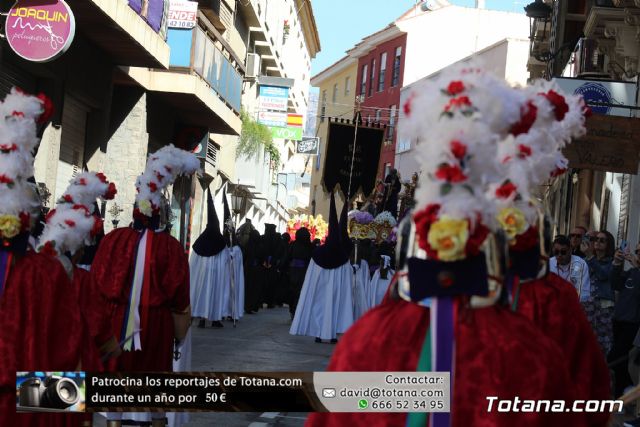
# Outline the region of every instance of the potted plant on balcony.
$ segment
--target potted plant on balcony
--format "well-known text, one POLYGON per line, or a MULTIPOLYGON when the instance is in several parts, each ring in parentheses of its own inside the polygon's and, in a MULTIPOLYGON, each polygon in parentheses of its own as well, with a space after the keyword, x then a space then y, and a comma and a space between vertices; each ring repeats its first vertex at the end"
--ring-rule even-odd
POLYGON ((283 41, 285 41, 287 40, 290 33, 290 26, 288 20, 284 20, 283 33, 283 41))

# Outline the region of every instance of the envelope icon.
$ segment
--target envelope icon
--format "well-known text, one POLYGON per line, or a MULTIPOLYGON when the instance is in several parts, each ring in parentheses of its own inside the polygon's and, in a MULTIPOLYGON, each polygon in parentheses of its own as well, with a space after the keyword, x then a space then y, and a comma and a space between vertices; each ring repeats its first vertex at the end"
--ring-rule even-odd
POLYGON ((323 392, 323 397, 328 398, 332 398, 336 397, 336 390, 333 388, 324 388, 322 394, 323 392))

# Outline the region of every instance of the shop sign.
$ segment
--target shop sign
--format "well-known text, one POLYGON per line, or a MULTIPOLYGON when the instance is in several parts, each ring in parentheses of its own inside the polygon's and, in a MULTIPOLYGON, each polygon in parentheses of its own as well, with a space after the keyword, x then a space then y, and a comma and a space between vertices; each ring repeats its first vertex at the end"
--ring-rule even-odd
POLYGON ((270 110, 286 112, 288 109, 288 105, 289 89, 284 87, 268 86, 260 86, 259 95, 259 109, 262 111, 270 110))
POLYGON ((73 40, 75 32, 75 19, 72 11, 64 0, 56 0, 45 2, 36 2, 32 0, 19 0, 8 12, 5 25, 5 31, 6 39, 11 49, 23 59, 34 62, 46 62, 56 59, 69 48, 73 40))
POLYGON ((197 17, 198 3, 197 1, 175 0, 171 0, 170 3, 168 19, 168 28, 191 29, 195 27, 197 23, 197 17))
POLYGON ((319 143, 320 137, 302 137, 302 140, 297 143, 296 150, 296 154, 313 155, 318 155, 319 149, 319 143))
POLYGON ((299 141, 302 139, 303 129, 300 127, 271 127, 272 135, 273 138, 286 139, 295 141, 299 141))
POLYGON ((638 143, 640 139, 640 119, 624 117, 599 115, 592 115, 586 122, 587 132, 585 136, 572 142, 562 151, 569 161, 569 168, 587 169, 630 174, 637 174, 640 157, 640 147, 638 143))
POLYGON ((258 122, 265 125, 269 126, 280 127, 286 127, 288 118, 286 113, 278 112, 272 112, 262 111, 258 113, 258 122))

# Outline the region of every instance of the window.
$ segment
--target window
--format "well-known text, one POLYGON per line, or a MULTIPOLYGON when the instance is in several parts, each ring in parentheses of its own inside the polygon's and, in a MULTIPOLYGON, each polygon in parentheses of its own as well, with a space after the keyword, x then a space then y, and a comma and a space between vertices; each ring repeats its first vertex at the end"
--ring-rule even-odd
POLYGON ((395 127, 396 106, 397 105, 392 105, 390 108, 389 124, 388 129, 388 133, 387 137, 389 140, 393 140, 395 127))
POLYGON ((350 76, 347 76, 345 79, 345 86, 344 95, 347 96, 350 94, 350 76))
POLYGON ((372 97, 374 83, 375 73, 376 64, 376 60, 372 58, 371 67, 370 83, 368 93, 369 98, 371 95, 372 97))
POLYGON ((378 78, 378 92, 380 92, 384 90, 385 80, 386 66, 387 58, 387 54, 386 52, 381 54, 380 61, 380 70, 378 78))
POLYGON ((366 87, 368 72, 368 66, 369 65, 365 64, 362 69, 362 75, 361 82, 360 95, 364 96, 366 92, 366 87))
POLYGON ((397 47, 395 53, 395 55, 393 69, 392 81, 391 86, 394 87, 398 85, 399 84, 400 70, 401 59, 402 51, 402 47, 397 47))
POLYGON ((335 104, 337 100, 338 90, 338 85, 337 83, 333 85, 332 99, 332 103, 335 104))
POLYGON ((323 90, 322 95, 321 115, 321 119, 320 117, 321 122, 323 122, 326 116, 326 107, 327 95, 326 90, 323 90))
POLYGON ((391 169, 391 163, 385 163, 384 170, 384 175, 385 179, 389 174, 391 169))

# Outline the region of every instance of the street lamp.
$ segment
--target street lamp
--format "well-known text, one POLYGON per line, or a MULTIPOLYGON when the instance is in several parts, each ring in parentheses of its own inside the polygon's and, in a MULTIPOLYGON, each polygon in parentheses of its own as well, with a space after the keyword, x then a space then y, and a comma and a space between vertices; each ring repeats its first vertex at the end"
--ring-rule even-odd
POLYGON ((247 196, 246 192, 241 189, 239 182, 234 190, 231 195, 231 199, 232 209, 235 216, 239 216, 243 212, 246 210, 247 196))
POLYGON ((530 20, 530 56, 543 62, 547 62, 549 59, 550 53, 548 52, 540 54, 534 52, 534 45, 536 41, 543 41, 546 34, 552 12, 552 8, 541 0, 536 0, 524 7, 525 14, 530 20), (543 24, 542 38, 536 39, 536 34, 539 21, 543 24))

